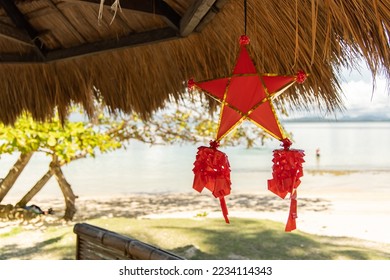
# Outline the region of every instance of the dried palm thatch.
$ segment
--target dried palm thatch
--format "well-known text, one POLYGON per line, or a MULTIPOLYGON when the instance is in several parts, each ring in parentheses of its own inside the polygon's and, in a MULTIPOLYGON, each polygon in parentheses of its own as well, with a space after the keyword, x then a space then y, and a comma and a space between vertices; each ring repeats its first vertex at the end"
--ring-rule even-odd
MULTIPOLYGON (((97 88, 111 112, 136 112, 147 118, 167 101, 185 98, 185 81, 194 76, 198 81, 230 75, 239 49, 238 39, 244 32, 244 13, 243 0, 225 1, 197 1, 214 3, 211 10, 219 11, 210 22, 201 21, 197 31, 185 37, 180 36, 180 29, 174 39, 156 43, 145 44, 94 54, 41 62, 27 61, 16 63, 3 58, 10 54, 30 54, 36 51, 37 45, 27 45, 17 41, 0 38, 0 121, 10 124, 24 111, 31 112, 35 119, 42 120, 52 117, 56 109, 63 118, 72 102, 82 104, 89 115, 93 114, 93 87, 97 88)), ((246 34, 252 39, 248 49, 259 71, 264 73, 295 74, 300 68, 311 74, 304 84, 293 87, 277 100, 297 109, 305 109, 311 105, 331 111, 342 107, 339 75, 341 67, 355 68, 361 60, 366 62, 374 76, 380 72, 390 81, 390 52, 389 48, 390 28, 390 5, 388 0, 296 0, 292 1, 268 0, 260 1, 248 0, 246 34)), ((105 7, 101 24, 97 22, 99 6, 83 3, 89 1, 71 1, 38 0, 15 2, 24 15, 30 15, 28 22, 39 32, 38 37, 47 50, 67 49, 88 43, 107 40, 130 33, 137 33, 169 26, 158 16, 127 10, 118 14, 110 26, 111 15, 105 7), (39 13, 48 3, 60 13, 39 13), (48 31, 49 25, 54 27, 48 31)), ((195 1, 171 0, 165 2, 182 17, 195 1)), ((9 23, 6 13, 0 10, 0 21, 9 23)))

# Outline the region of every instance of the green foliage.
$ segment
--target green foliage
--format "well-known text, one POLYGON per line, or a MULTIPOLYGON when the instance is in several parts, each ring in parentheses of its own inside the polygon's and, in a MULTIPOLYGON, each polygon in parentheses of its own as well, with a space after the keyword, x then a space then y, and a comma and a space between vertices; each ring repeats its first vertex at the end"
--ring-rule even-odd
POLYGON ((43 152, 49 155, 56 155, 60 162, 69 162, 80 157, 91 156, 95 156, 97 148, 100 152, 105 152, 119 148, 123 145, 119 140, 103 131, 101 127, 84 122, 76 122, 66 121, 63 125, 57 118, 43 123, 35 122, 28 114, 18 119, 14 126, 6 126, 0 123, 0 153, 12 153, 18 151, 22 153, 35 152, 43 152))
MULTIPOLYGON (((159 143, 182 143, 186 142, 197 143, 207 143, 211 140, 215 139, 217 132, 219 119, 219 115, 210 113, 199 100, 186 103, 183 101, 176 104, 171 104, 164 110, 156 113, 153 119, 143 123, 141 126, 144 130, 139 132, 139 136, 144 139, 140 140, 154 144, 159 143)), ((226 137, 222 139, 221 144, 227 146, 245 145, 249 148, 250 147, 263 145, 265 140, 269 137, 263 130, 251 122, 247 121, 238 126, 226 137)), ((142 120, 137 121, 142 123, 142 120)))

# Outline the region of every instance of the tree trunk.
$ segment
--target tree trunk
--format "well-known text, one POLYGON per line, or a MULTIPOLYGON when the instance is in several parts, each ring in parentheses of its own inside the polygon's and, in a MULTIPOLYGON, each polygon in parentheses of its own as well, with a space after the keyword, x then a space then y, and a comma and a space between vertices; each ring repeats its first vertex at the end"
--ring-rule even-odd
POLYGON ((16 205, 16 207, 25 207, 28 202, 40 191, 49 180, 52 176, 54 173, 53 169, 50 168, 46 173, 45 175, 41 177, 41 178, 32 188, 16 205))
POLYGON ((0 202, 2 201, 14 184, 19 176, 21 174, 25 167, 27 165, 33 154, 33 152, 28 152, 30 153, 24 153, 20 154, 20 156, 4 179, 0 182, 0 202))
MULTIPOLYGON (((37 193, 41 191, 41 190, 44 186, 54 174, 54 170, 50 167, 46 174, 41 177, 41 178, 32 188, 15 206, 18 207, 24 207, 37 193)), ((77 156, 72 158, 71 161, 87 157, 85 156, 87 155, 82 153, 77 156)), ((62 162, 58 165, 61 167, 66 163, 62 162)))
POLYGON ((75 212, 76 214, 75 199, 79 197, 74 194, 70 184, 67 181, 61 169, 60 163, 58 161, 55 156, 53 156, 53 160, 50 165, 51 170, 52 170, 57 181, 63 194, 65 201, 66 208, 64 217, 63 217, 66 221, 70 221, 73 219, 75 212))

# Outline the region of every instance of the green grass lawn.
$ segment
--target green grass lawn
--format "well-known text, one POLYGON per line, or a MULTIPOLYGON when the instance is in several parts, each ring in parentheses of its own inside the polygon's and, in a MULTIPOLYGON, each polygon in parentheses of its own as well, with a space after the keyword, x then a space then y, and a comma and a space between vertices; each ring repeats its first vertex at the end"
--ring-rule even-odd
MULTIPOLYGON (((382 244, 356 239, 318 236, 296 231, 289 233, 284 232, 284 224, 263 220, 235 218, 229 226, 219 219, 202 218, 196 219, 143 219, 111 218, 109 219, 94 219, 85 222, 123 234, 191 259, 255 259, 278 260, 322 260, 355 259, 359 260, 368 259, 390 259, 390 245, 382 244)), ((14 228, 8 232, 0 234, 0 259, 74 259, 75 253, 75 236, 73 232, 73 224, 66 225, 52 225, 44 228, 30 229, 24 229, 19 226, 14 228)))

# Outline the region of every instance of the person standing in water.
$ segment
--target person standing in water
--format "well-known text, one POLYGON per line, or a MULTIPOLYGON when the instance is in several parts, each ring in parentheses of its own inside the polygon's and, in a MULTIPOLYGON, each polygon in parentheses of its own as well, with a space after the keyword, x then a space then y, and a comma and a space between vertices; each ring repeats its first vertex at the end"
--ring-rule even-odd
POLYGON ((316 150, 316 161, 317 169, 321 168, 320 167, 320 150, 318 147, 316 150))

